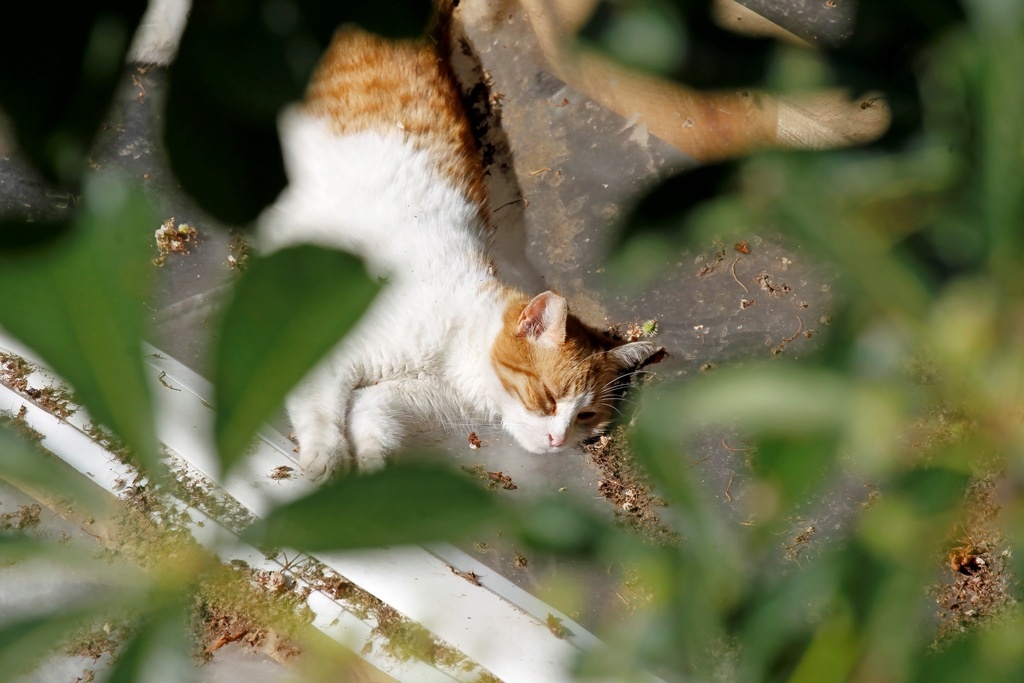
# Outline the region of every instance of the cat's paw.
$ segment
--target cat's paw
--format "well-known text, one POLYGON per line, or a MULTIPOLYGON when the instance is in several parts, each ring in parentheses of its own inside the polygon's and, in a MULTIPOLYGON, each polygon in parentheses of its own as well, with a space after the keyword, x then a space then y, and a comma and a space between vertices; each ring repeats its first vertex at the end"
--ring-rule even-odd
MULTIPOLYGON (((356 467, 361 472, 369 472, 383 469, 389 454, 399 446, 398 429, 389 432, 389 424, 379 424, 376 420, 354 419, 350 430, 352 438, 351 445, 356 467)), ((355 410, 353 415, 360 415, 355 410)))
POLYGON ((312 445, 307 452, 300 439, 300 464, 307 478, 316 481, 325 480, 336 474, 343 474, 354 468, 360 472, 370 472, 384 469, 388 452, 379 442, 366 440, 353 443, 354 456, 350 455, 348 446, 327 445, 315 440, 309 441, 312 445))
POLYGON ((384 468, 387 460, 387 452, 375 449, 373 450, 365 450, 357 451, 356 458, 356 465, 359 472, 366 473, 380 470, 384 468))
POLYGON ((300 464, 307 478, 315 481, 324 480, 336 473, 345 471, 349 466, 348 449, 342 438, 318 438, 311 436, 305 439, 299 436, 299 446, 300 464))
POLYGON ((300 464, 305 475, 309 479, 316 481, 327 479, 336 470, 336 461, 329 456, 323 455, 318 451, 309 456, 303 455, 300 459, 300 464))
POLYGON ((356 466, 361 473, 379 470, 384 467, 389 454, 397 450, 401 445, 405 432, 404 427, 405 419, 401 408, 403 393, 400 386, 390 382, 383 382, 378 384, 362 388, 355 392, 349 417, 348 433, 351 439, 351 450, 354 456, 356 466))

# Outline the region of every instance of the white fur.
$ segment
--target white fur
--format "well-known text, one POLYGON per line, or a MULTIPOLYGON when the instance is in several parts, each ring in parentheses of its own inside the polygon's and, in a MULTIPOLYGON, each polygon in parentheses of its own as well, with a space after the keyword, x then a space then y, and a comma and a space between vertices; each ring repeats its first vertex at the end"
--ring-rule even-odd
POLYGON ((154 64, 165 66, 173 62, 191 7, 191 0, 150 0, 133 40, 128 53, 127 61, 143 64, 154 64))
POLYGON ((477 209, 430 163, 426 153, 415 149, 399 131, 338 136, 323 121, 296 107, 282 115, 281 133, 289 186, 261 218, 258 233, 260 247, 271 250, 299 242, 346 249, 364 257, 373 272, 388 277, 388 284, 360 322, 335 351, 289 396, 287 407, 299 440, 304 468, 318 477, 353 458, 360 469, 379 467, 388 451, 398 447, 407 432, 459 423, 469 415, 484 422, 502 418, 507 429, 528 450, 539 452, 558 450, 552 443, 564 439, 572 417, 551 418, 533 415, 503 389, 489 359, 493 341, 501 329, 506 297, 487 270, 477 209))

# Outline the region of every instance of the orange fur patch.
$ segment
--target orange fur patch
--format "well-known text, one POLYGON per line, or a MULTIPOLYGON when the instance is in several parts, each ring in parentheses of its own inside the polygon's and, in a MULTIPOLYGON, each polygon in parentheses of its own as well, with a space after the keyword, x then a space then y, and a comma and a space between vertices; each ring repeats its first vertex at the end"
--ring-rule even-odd
POLYGON ((481 158, 453 76, 444 55, 440 54, 436 44, 426 39, 399 41, 385 39, 353 26, 345 26, 338 30, 330 46, 313 74, 306 96, 306 109, 312 113, 328 118, 339 135, 370 130, 403 132, 409 142, 430 154, 439 171, 451 179, 465 194, 468 199, 483 210, 486 203, 486 190, 481 158))
MULTIPOLYGON (((556 401, 591 390, 599 400, 603 391, 614 384, 621 371, 603 353, 622 344, 589 327, 571 314, 567 317, 565 341, 556 347, 541 346, 517 334, 520 314, 530 301, 529 297, 517 293, 510 298, 504 314, 504 325, 491 350, 492 365, 506 390, 517 398, 528 410, 549 415, 554 412, 556 401)), ((611 419, 613 409, 609 398, 588 409, 598 413, 595 424, 603 424, 611 419)))

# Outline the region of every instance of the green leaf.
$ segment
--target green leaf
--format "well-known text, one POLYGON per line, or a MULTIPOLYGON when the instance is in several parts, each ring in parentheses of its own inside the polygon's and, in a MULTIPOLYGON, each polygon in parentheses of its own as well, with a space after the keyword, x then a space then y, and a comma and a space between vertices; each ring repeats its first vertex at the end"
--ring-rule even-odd
POLYGON ((84 567, 96 562, 97 550, 95 545, 75 542, 60 543, 52 540, 27 535, 20 531, 0 531, 0 566, 7 572, 11 565, 27 561, 49 561, 62 566, 84 567))
POLYGON ((42 493, 49 499, 74 501, 76 506, 82 506, 92 512, 100 511, 108 501, 100 488, 40 446, 35 446, 22 437, 0 428, 0 478, 34 495, 42 493))
POLYGON ((835 434, 803 434, 791 436, 769 436, 756 440, 756 456, 752 458, 752 470, 764 481, 776 487, 781 499, 782 507, 777 511, 785 515, 790 513, 792 506, 798 506, 813 496, 816 489, 821 486, 835 466, 838 439, 835 434))
MULTIPOLYGON (((273 29, 274 11, 257 3, 213 0, 193 4, 177 57, 171 68, 164 134, 172 169, 187 194, 218 220, 231 224, 250 223, 286 184, 276 126, 277 114, 282 107, 301 98, 302 86, 322 45, 306 43, 295 25, 287 35, 284 26, 273 29), (291 73, 286 53, 290 50, 299 58, 311 53, 300 73, 291 73)), ((290 4, 277 7, 286 15, 295 13, 290 4)))
POLYGON ((193 3, 176 58, 171 66, 164 135, 172 170, 188 196, 223 223, 239 225, 251 222, 281 191, 286 181, 276 123, 282 107, 300 100, 309 75, 338 22, 336 3, 325 3, 328 16, 334 10, 333 20, 314 25, 302 7, 293 2, 264 4, 231 0, 209 0, 193 3))
POLYGON ((517 535, 533 548, 548 552, 559 552, 565 555, 585 555, 594 553, 604 541, 611 541, 616 531, 605 518, 596 516, 593 510, 586 509, 557 498, 545 498, 533 502, 517 512, 517 535))
POLYGON ((837 433, 848 420, 846 411, 859 395, 856 384, 829 370, 791 366, 752 365, 722 370, 686 385, 669 387, 648 398, 639 414, 635 438, 638 458, 673 498, 679 501, 691 500, 694 490, 682 452, 693 438, 704 432, 727 427, 755 437, 803 438, 837 433))
POLYGON ((0 107, 10 121, 20 150, 48 179, 73 186, 80 180, 97 129, 108 110, 111 98, 124 68, 124 58, 132 33, 146 5, 136 0, 97 0, 93 2, 64 3, 56 15, 53 7, 43 3, 21 3, 5 7, 4 25, 17 28, 17 39, 0 40, 0 63, 19 67, 0 69, 0 107), (60 83, 59 87, 43 86, 60 83))
POLYGON ((333 480, 306 497, 276 509, 267 518, 253 526, 243 536, 252 543, 288 547, 309 551, 337 550, 407 544, 456 539, 497 518, 501 511, 495 496, 464 476, 442 467, 423 464, 404 464, 378 472, 333 480))
POLYGON ((300 246, 283 250, 253 261, 238 283, 225 311, 221 331, 214 353, 215 363, 214 374, 217 409, 215 435, 223 469, 227 470, 237 462, 259 427, 281 404, 286 394, 342 337, 365 310, 379 287, 367 277, 358 259, 344 253, 311 246, 300 246))
POLYGON ((286 184, 276 125, 281 108, 300 100, 310 75, 336 28, 346 21, 367 20, 374 27, 387 27, 389 32, 420 33, 429 12, 429 2, 406 0, 401 5, 419 5, 419 13, 401 12, 385 3, 351 3, 349 8, 333 3, 307 1, 267 5, 229 0, 209 0, 193 6, 177 58, 172 67, 165 134, 172 167, 187 193, 216 218, 235 225, 252 221, 286 184))
MULTIPOLYGON (((140 193, 112 176, 92 176, 85 188, 84 202, 69 231, 60 239, 38 248, 0 250, 0 323, 4 328, 38 353, 49 367, 72 385, 77 398, 93 418, 113 430, 144 463, 152 466, 158 460, 150 394, 140 350, 143 327, 142 299, 149 283, 151 229, 157 223, 150 206, 140 193)), ((28 224, 6 224, 0 230, 32 232, 36 227, 28 224)))
POLYGON ((431 13, 430 0, 390 0, 386 2, 322 2, 315 0, 263 3, 234 0, 207 0, 193 3, 187 27, 171 73, 165 135, 172 167, 186 192, 207 211, 227 224, 249 223, 283 189, 285 178, 276 125, 281 108, 300 100, 311 73, 339 25, 355 22, 374 32, 404 37, 421 35, 431 13))
POLYGON ((85 604, 53 613, 34 614, 11 621, 5 621, 0 627, 0 669, 8 680, 12 679, 30 669, 41 659, 54 650, 66 639, 78 629, 108 613, 109 609, 109 602, 105 600, 95 600, 85 604))
POLYGON ((198 679, 196 666, 189 656, 190 646, 185 616, 177 603, 171 602, 152 611, 124 647, 106 679, 106 683, 132 683, 157 679, 185 683, 198 679))
POLYGON ((808 648, 804 651, 796 668, 789 679, 789 683, 840 683, 849 679, 850 674, 862 649, 853 619, 843 604, 839 603, 832 614, 828 615, 822 623, 818 625, 814 636, 808 648))
POLYGON ((937 515, 945 515, 956 509, 956 505, 961 500, 970 482, 969 472, 942 466, 931 466, 910 470, 901 476, 894 478, 895 489, 905 496, 906 501, 912 505, 916 515, 922 517, 937 515))

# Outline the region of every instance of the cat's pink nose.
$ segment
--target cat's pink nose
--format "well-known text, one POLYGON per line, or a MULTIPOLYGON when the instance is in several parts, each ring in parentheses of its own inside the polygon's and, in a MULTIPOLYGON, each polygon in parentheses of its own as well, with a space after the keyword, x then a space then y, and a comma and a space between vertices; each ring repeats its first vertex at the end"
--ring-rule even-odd
POLYGON ((565 443, 565 437, 549 434, 548 437, 550 446, 556 448, 563 446, 565 443))

